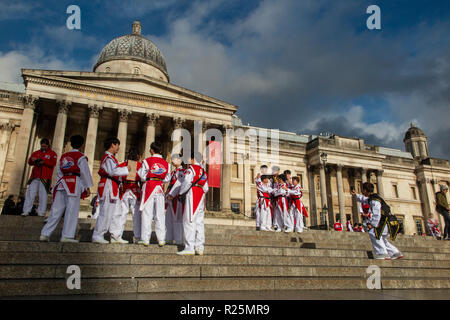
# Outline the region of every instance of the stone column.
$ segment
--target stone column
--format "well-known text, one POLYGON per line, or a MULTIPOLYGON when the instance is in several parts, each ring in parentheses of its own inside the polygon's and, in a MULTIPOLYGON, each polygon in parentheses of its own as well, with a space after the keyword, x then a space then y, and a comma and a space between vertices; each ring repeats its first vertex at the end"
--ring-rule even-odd
MULTIPOLYGON (((173 154, 180 154, 182 151, 182 142, 180 141, 182 137, 184 138, 185 130, 180 130, 182 129, 185 122, 185 120, 179 117, 173 119, 173 127, 174 129, 172 133, 171 139, 173 143, 171 156, 173 154)), ((188 150, 183 150, 183 160, 187 163, 190 156, 190 152, 189 150, 189 155, 187 151, 188 150)), ((190 140, 189 143, 190 145, 190 140)))
POLYGON ((150 146, 155 140, 155 138, 156 124, 160 116, 154 113, 147 113, 146 116, 146 138, 145 143, 144 158, 146 158, 150 157, 150 146))
POLYGON ((221 208, 223 212, 231 212, 231 195, 230 190, 231 178, 231 174, 232 158, 230 152, 231 143, 230 138, 231 132, 228 132, 233 128, 230 126, 224 126, 222 131, 223 141, 222 146, 223 150, 222 159, 223 164, 222 164, 221 187, 221 198, 222 208, 221 208))
POLYGON ((309 211, 310 209, 310 222, 311 226, 319 225, 320 224, 318 219, 319 215, 318 213, 316 201, 316 197, 314 175, 314 166, 309 166, 308 169, 309 188, 310 206, 309 211))
POLYGON ((378 170, 377 175, 377 182, 378 194, 382 197, 384 197, 384 189, 382 176, 384 171, 382 170, 378 170))
POLYGON ((119 112, 119 123, 117 137, 120 141, 120 148, 117 157, 118 162, 123 162, 125 159, 125 155, 127 139, 127 130, 128 120, 131 113, 132 112, 126 109, 121 109, 117 112, 119 112))
POLYGON ((326 180, 325 170, 325 166, 322 164, 320 164, 320 171, 319 169, 320 177, 320 184, 321 198, 321 202, 322 208, 321 206, 320 211, 322 211, 322 209, 326 204, 328 208, 327 199, 326 180))
POLYGON ((102 109, 102 107, 95 104, 88 105, 89 113, 89 117, 88 126, 85 143, 85 154, 88 159, 88 163, 91 173, 93 172, 93 166, 95 154, 97 136, 98 128, 98 121, 100 112, 102 109))
POLYGON ((346 224, 345 203, 342 174, 342 165, 338 164, 336 167, 337 186, 338 196, 339 207, 340 217, 341 222, 345 229, 346 224))
POLYGON ((365 168, 361 168, 361 177, 362 183, 368 182, 367 181, 367 169, 365 168))
POLYGON ((28 151, 31 130, 33 123, 35 109, 38 99, 39 98, 35 96, 29 95, 24 97, 24 108, 20 125, 19 133, 17 137, 15 152, 15 163, 16 163, 14 171, 11 175, 11 179, 8 183, 8 192, 17 196, 20 192, 22 187, 22 181, 25 167, 27 164, 27 149, 28 151))
POLYGON ((12 122, 6 122, 0 124, 1 139, 0 142, 0 174, 1 172, 0 179, 1 182, 4 178, 4 168, 5 170, 7 156, 10 142, 12 133, 16 125, 12 122))
POLYGON ((247 217, 251 217, 251 195, 251 184, 249 156, 249 154, 243 154, 244 159, 243 160, 243 165, 244 193, 244 215, 247 217))
MULTIPOLYGON (((57 100, 56 103, 58 110, 58 112, 54 132, 54 134, 51 147, 57 155, 59 159, 63 152, 64 143, 66 126, 67 122, 68 113, 71 106, 71 102, 64 100, 57 100)), ((56 176, 57 172, 56 167, 53 172, 52 181, 52 186, 56 181, 56 176)))

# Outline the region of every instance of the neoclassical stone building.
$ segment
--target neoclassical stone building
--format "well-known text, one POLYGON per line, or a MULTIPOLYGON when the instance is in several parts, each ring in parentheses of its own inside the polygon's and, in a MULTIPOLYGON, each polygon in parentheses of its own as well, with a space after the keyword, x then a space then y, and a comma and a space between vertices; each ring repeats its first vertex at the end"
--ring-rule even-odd
POLYGON ((161 52, 151 41, 141 36, 141 25, 137 21, 133 24, 132 33, 112 40, 102 51, 92 72, 22 69, 24 85, 0 83, 0 195, 3 199, 8 194, 19 194, 25 190, 30 167, 25 163, 32 151, 38 149, 40 138, 49 137, 54 151, 59 155, 70 148, 68 141, 71 135, 80 134, 86 137, 85 151, 96 184, 98 180, 97 172, 103 152, 103 139, 116 134, 122 143, 118 159, 124 161, 127 150, 134 148, 147 156, 150 143, 157 139, 164 143, 164 156, 169 158, 174 146, 172 133, 181 127, 191 133, 193 148, 203 152, 212 136, 222 141, 221 146, 226 163, 221 166, 220 188, 212 188, 208 194, 207 210, 238 212, 251 217, 256 200, 256 190, 253 182, 261 164, 279 165, 282 170, 288 169, 300 176, 304 192, 303 200, 310 214, 307 224, 313 226, 334 222, 339 215, 342 220, 359 221, 354 199, 349 194, 350 186, 355 186, 359 192, 363 181, 372 181, 403 223, 405 233, 410 234, 424 232, 426 219, 431 215, 436 217, 434 196, 439 183, 450 184, 450 166, 448 161, 429 157, 426 135, 412 124, 404 136, 406 152, 365 144, 364 140, 337 136, 309 136, 243 125, 236 115, 236 106, 178 86, 171 84, 165 61, 161 52), (267 141, 267 148, 261 142, 267 141))

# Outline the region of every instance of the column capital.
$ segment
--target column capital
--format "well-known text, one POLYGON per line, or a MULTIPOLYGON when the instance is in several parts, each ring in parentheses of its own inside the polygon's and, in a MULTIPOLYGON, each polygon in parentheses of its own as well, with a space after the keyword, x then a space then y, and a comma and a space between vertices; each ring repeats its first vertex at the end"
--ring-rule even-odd
POLYGON ((308 165, 307 168, 308 171, 313 172, 315 172, 313 171, 317 168, 313 165, 308 165))
POLYGON ((378 170, 377 171, 377 175, 382 176, 384 172, 384 170, 382 169, 378 170))
POLYGON ((155 126, 159 118, 159 115, 155 113, 146 113, 146 125, 149 126, 155 126))
POLYGON ((58 109, 58 113, 68 114, 69 111, 71 106, 72 102, 65 100, 56 100, 56 104, 58 109))
POLYGON ((226 131, 232 129, 233 127, 233 126, 229 124, 224 124, 226 125, 222 125, 220 129, 222 133, 222 134, 226 134, 226 131))
POLYGON ((100 111, 104 108, 103 107, 96 104, 90 104, 88 105, 89 113, 89 117, 92 118, 99 118, 100 111))
POLYGON ((39 97, 31 95, 26 95, 22 97, 22 98, 24 102, 24 108, 26 109, 30 109, 34 110, 39 99, 39 97))
POLYGON ((341 164, 336 164, 336 171, 338 172, 342 172, 342 170, 344 166, 341 164))
POLYGON ((127 122, 129 118, 130 114, 131 116, 131 111, 130 111, 127 109, 120 109, 118 110, 119 116, 119 121, 122 122, 127 122))
POLYGON ((16 123, 12 122, 3 122, 5 123, 0 123, 0 130, 4 130, 7 131, 12 132, 16 126, 19 126, 16 123))
POLYGON ((368 169, 363 167, 358 169, 361 170, 359 171, 363 174, 367 174, 368 169))
POLYGON ((179 117, 175 118, 173 118, 174 125, 174 129, 181 129, 184 123, 185 123, 185 119, 183 119, 179 117))

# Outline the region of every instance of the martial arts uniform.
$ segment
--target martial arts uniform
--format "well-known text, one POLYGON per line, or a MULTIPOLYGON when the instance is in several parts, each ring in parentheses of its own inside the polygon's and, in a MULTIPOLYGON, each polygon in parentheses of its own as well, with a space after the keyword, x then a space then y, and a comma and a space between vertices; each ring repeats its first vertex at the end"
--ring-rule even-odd
POLYGON ((55 152, 49 148, 46 151, 38 150, 32 153, 32 154, 28 160, 28 164, 33 167, 31 175, 28 181, 28 186, 23 207, 23 216, 28 216, 32 209, 35 198, 38 193, 39 205, 37 210, 38 216, 45 216, 47 205, 48 194, 50 191, 50 186, 54 168, 57 162, 57 156, 55 152), (33 158, 42 159, 42 163, 38 165, 30 160, 33 158))
POLYGON ((93 186, 92 178, 88 164, 87 157, 76 148, 62 155, 57 170, 57 182, 53 190, 53 201, 49 218, 46 223, 41 232, 41 239, 49 238, 52 233, 55 229, 64 214, 64 225, 63 227, 61 241, 73 240, 75 236, 79 213, 80 198, 85 190, 93 186))
POLYGON ((256 220, 257 226, 259 226, 260 230, 267 231, 272 231, 271 226, 272 228, 272 205, 270 199, 270 194, 274 191, 270 186, 270 181, 266 185, 259 180, 257 183, 257 191, 258 197, 255 209, 258 214, 256 220))
POLYGON ((350 221, 347 221, 346 225, 347 229, 347 232, 354 232, 354 231, 353 229, 350 221))
MULTIPOLYGON (((128 214, 131 208, 132 216, 134 237, 136 242, 140 240, 141 236, 141 214, 139 206, 140 206, 140 195, 141 193, 139 185, 140 178, 137 173, 134 181, 126 180, 127 176, 124 176, 121 178, 122 182, 122 186, 119 191, 119 194, 121 206, 121 222, 122 230, 121 234, 123 234, 123 231, 126 224, 128 214)), ((137 166, 136 170, 138 171, 141 167, 141 163, 137 161, 137 166)))
POLYGON ((375 199, 369 200, 370 210, 372 215, 368 222, 374 227, 369 230, 369 235, 373 246, 373 250, 376 258, 381 258, 385 257, 387 259, 391 258, 395 258, 401 254, 399 250, 393 245, 388 241, 390 235, 388 225, 387 223, 384 225, 383 230, 379 230, 378 238, 375 229, 379 227, 380 222, 383 223, 381 207, 382 207, 381 202, 375 199))
POLYGON ((439 223, 436 221, 438 220, 434 221, 432 219, 428 219, 427 222, 429 229, 431 233, 431 236, 439 238, 441 237, 441 235, 440 231, 438 227, 439 227, 439 223))
POLYGON ((337 231, 342 231, 343 229, 343 227, 341 223, 340 222, 336 222, 334 225, 334 230, 337 231))
POLYGON ((289 208, 287 199, 288 191, 283 189, 283 186, 287 186, 287 184, 277 184, 273 194, 275 198, 274 219, 274 225, 277 229, 276 232, 281 232, 283 227, 284 227, 285 223, 288 223, 288 226, 293 225, 293 219, 289 213, 289 208), (292 223, 289 221, 292 220, 292 223))
POLYGON ((363 233, 368 231, 368 229, 367 225, 370 218, 371 218, 369 209, 370 207, 368 201, 368 197, 365 196, 361 194, 356 194, 356 199, 358 207, 358 210, 360 214, 369 214, 369 217, 365 218, 367 217, 362 216, 363 233))
MULTIPOLYGON (((166 241, 174 241, 177 245, 181 245, 183 242, 183 211, 184 207, 183 204, 178 201, 178 196, 175 196, 172 201, 166 199, 166 241)), ((182 167, 180 167, 172 171, 170 175, 167 175, 166 180, 169 184, 166 193, 166 198, 173 189, 178 189, 173 192, 177 193, 179 189, 184 178, 184 171, 182 167)))
POLYGON ((107 243, 104 239, 104 235, 108 230, 112 236, 111 243, 115 240, 120 242, 121 236, 123 231, 121 225, 122 221, 119 194, 120 177, 128 175, 128 168, 119 166, 117 159, 110 152, 106 151, 101 161, 99 172, 98 172, 101 178, 98 187, 98 193, 100 210, 96 223, 92 238, 92 242, 98 242, 107 243))
POLYGON ((183 181, 178 191, 175 189, 168 194, 173 197, 185 194, 185 198, 183 218, 183 225, 185 240, 185 249, 178 254, 191 254, 196 253, 202 256, 204 249, 204 244, 205 240, 204 225, 205 195, 208 191, 207 174, 203 168, 197 163, 189 166, 185 171, 183 181))
POLYGON ((289 228, 289 230, 293 229, 297 232, 301 233, 302 232, 304 227, 303 218, 303 204, 301 201, 302 193, 303 195, 302 190, 300 184, 297 184, 297 186, 292 186, 290 190, 289 189, 290 201, 290 210, 289 208, 290 213, 293 218, 293 223, 292 228, 289 228))
POLYGON ((141 194, 141 202, 140 206, 141 214, 141 240, 146 244, 148 244, 150 240, 152 231, 152 220, 155 220, 155 231, 158 242, 162 245, 165 244, 166 233, 165 216, 165 202, 163 186, 163 182, 168 172, 168 163, 158 154, 154 154, 154 155, 144 160, 141 167, 137 172, 143 183, 141 194))

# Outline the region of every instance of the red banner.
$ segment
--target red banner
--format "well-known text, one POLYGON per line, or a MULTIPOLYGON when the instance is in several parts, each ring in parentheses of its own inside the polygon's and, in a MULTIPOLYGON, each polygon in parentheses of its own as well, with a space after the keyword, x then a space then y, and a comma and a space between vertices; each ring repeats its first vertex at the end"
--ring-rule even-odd
POLYGON ((208 186, 211 187, 220 188, 221 174, 221 142, 217 141, 212 141, 208 144, 209 154, 209 163, 208 182, 208 186))

